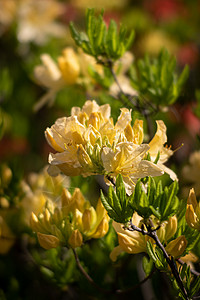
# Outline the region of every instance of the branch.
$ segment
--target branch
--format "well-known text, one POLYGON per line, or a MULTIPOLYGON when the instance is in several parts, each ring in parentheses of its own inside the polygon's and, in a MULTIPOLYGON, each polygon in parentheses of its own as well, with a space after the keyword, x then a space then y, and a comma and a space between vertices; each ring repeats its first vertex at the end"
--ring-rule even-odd
POLYGON ((126 229, 133 231, 137 231, 143 234, 143 235, 147 235, 153 239, 156 243, 157 246, 161 249, 166 260, 171 269, 172 273, 174 276, 177 282, 177 283, 181 290, 186 300, 189 300, 189 298, 187 294, 187 292, 183 284, 182 280, 178 271, 173 257, 170 258, 164 247, 160 241, 155 230, 151 230, 151 228, 149 225, 148 230, 149 231, 146 231, 136 226, 130 221, 130 225, 131 227, 126 229))
POLYGON ((102 288, 94 282, 94 281, 84 269, 80 262, 77 254, 75 250, 76 249, 72 249, 76 262, 77 265, 80 271, 91 285, 102 293, 107 294, 124 294, 129 293, 135 290, 143 284, 149 279, 150 279, 153 274, 155 273, 156 269, 156 268, 153 269, 150 274, 146 277, 140 282, 134 286, 125 290, 107 290, 102 288))
POLYGON ((81 264, 79 260, 78 256, 75 249, 72 248, 73 253, 76 261, 76 263, 80 271, 92 286, 96 289, 105 294, 109 294, 113 293, 112 291, 108 290, 106 290, 97 285, 94 281, 84 269, 81 264))

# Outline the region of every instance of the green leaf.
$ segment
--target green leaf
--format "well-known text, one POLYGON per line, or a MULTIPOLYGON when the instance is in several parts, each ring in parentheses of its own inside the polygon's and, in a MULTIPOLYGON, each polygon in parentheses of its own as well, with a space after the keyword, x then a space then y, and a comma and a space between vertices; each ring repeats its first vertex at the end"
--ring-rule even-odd
POLYGON ((192 297, 199 291, 200 287, 200 276, 198 276, 192 284, 190 292, 190 296, 192 297))
POLYGON ((72 37, 77 45, 82 48, 84 52, 102 61, 102 64, 105 64, 111 61, 113 62, 120 58, 130 46, 134 38, 134 34, 133 30, 128 36, 125 27, 121 26, 119 32, 118 31, 116 22, 113 20, 111 20, 108 28, 108 30, 103 19, 103 11, 97 18, 94 13, 94 9, 88 9, 86 15, 86 34, 82 32, 78 32, 71 21, 70 25, 70 29, 72 37))
POLYGON ((144 272, 145 272, 146 276, 149 276, 153 268, 154 264, 153 265, 153 260, 150 258, 149 260, 147 256, 144 256, 142 260, 142 264, 144 272))
MULTIPOLYGON (((184 85, 188 77, 189 71, 188 66, 186 66, 178 78, 176 71, 176 61, 175 57, 171 57, 166 49, 162 49, 159 54, 157 58, 152 59, 147 55, 142 59, 138 60, 137 65, 137 72, 132 70, 130 74, 133 84, 136 90, 138 90, 139 94, 143 95, 144 99, 148 99, 148 102, 153 103, 157 106, 167 106, 173 104, 177 100, 180 95, 184 85)), ((145 105, 146 101, 145 102, 143 105, 145 105)))
POLYGON ((118 175, 116 181, 116 193, 111 185, 110 187, 109 187, 107 196, 106 198, 101 190, 101 198, 102 202, 110 217, 115 221, 119 223, 127 223, 131 218, 133 214, 133 209, 130 204, 130 199, 128 195, 126 195, 125 187, 123 181, 122 175, 118 175))

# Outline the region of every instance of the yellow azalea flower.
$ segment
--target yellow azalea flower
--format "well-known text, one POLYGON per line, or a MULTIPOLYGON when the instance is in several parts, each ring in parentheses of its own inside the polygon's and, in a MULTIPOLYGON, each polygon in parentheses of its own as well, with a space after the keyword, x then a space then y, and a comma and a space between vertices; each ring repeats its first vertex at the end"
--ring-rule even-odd
POLYGON ((49 207, 46 205, 45 211, 36 216, 33 212, 30 221, 31 227, 37 234, 40 245, 46 249, 54 248, 60 245, 75 248, 81 246, 84 241, 93 238, 101 238, 107 233, 109 226, 109 219, 107 213, 102 204, 99 198, 96 209, 84 198, 79 188, 76 188, 72 196, 67 189, 63 189, 61 201, 61 206, 59 209, 59 203, 53 206, 49 207))
POLYGON ((200 231, 200 202, 197 202, 197 201, 193 187, 190 191, 189 196, 187 202, 187 207, 185 216, 187 223, 191 228, 196 229, 200 231))
MULTIPOLYGON (((189 184, 189 186, 194 188, 196 195, 200 195, 200 180, 199 176, 200 172, 200 151, 196 151, 192 153, 189 158, 189 164, 183 167, 182 174, 183 179, 187 185, 188 186, 189 184)), ((188 195, 189 189, 188 187, 184 187, 184 195, 188 195)))
MULTIPOLYGON (((155 241, 147 235, 143 235, 137 231, 130 231, 124 228, 124 224, 120 224, 113 221, 113 226, 116 232, 117 232, 119 245, 113 249, 110 255, 111 260, 116 261, 118 255, 123 252, 126 252, 130 254, 135 254, 147 251, 146 247, 146 243, 150 240, 153 246, 155 246, 155 241)), ((186 239, 182 235, 181 239, 177 239, 173 240, 167 244, 167 243, 174 235, 177 230, 177 220, 176 216, 174 216, 169 218, 169 220, 162 223, 157 231, 157 235, 162 244, 166 244, 166 251, 171 255, 178 257, 183 253, 187 245, 186 239)), ((143 220, 135 211, 132 218, 132 223, 136 226, 140 228, 143 220)), ((152 219, 153 223, 155 223, 155 227, 157 227, 159 223, 154 216, 152 219)))
POLYGON ((57 152, 49 155, 49 162, 51 166, 49 170, 50 174, 52 169, 54 173, 56 167, 67 175, 72 176, 80 175, 87 176, 95 174, 108 174, 115 178, 119 173, 123 175, 124 179, 127 184, 127 189, 133 190, 136 181, 139 178, 147 176, 157 176, 163 174, 163 170, 157 165, 149 161, 143 159, 151 147, 146 144, 139 145, 135 143, 137 141, 141 142, 143 134, 141 133, 140 122, 136 122, 136 125, 131 128, 133 137, 133 142, 128 141, 128 136, 127 125, 130 129, 131 115, 131 111, 125 108, 121 108, 121 113, 115 125, 110 115, 110 107, 108 104, 100 106, 94 101, 87 101, 82 109, 76 107, 72 108, 71 116, 58 119, 53 126, 45 131, 45 135, 48 142, 57 152))
POLYGON ((120 173, 123 177, 126 188, 127 193, 131 193, 133 190, 137 180, 144 177, 149 176, 157 176, 162 175, 162 170, 158 166, 147 160, 143 160, 144 154, 148 151, 149 147, 147 144, 138 145, 128 142, 123 142, 116 145, 115 151, 111 148, 107 147, 103 148, 102 157, 103 164, 105 169, 112 177, 116 177, 120 173))
POLYGON ((71 85, 76 83, 78 79, 80 71, 80 65, 79 67, 78 57, 74 50, 70 47, 68 47, 63 50, 63 55, 58 57, 58 64, 56 64, 52 58, 47 54, 41 55, 42 64, 35 67, 34 70, 34 76, 37 83, 44 87, 48 89, 47 93, 38 101, 34 107, 35 111, 39 110, 42 106, 48 102, 51 104, 54 99, 57 92, 62 89, 66 86, 71 85))
POLYGON ((40 45, 46 43, 50 36, 62 37, 66 34, 66 30, 63 25, 62 25, 56 21, 56 18, 63 13, 63 5, 57 1, 53 0, 44 0, 40 1, 30 0, 19 0, 17 6, 17 37, 21 43, 26 43, 33 42, 40 45))

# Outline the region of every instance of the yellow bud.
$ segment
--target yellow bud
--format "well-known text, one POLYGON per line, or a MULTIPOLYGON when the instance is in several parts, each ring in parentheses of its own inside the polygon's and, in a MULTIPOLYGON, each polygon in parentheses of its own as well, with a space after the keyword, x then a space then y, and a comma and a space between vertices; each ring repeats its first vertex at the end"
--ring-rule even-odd
POLYGON ((39 221, 36 215, 32 212, 31 214, 30 221, 30 225, 33 231, 37 232, 38 231, 41 229, 39 221))
POLYGON ((51 215, 48 209, 46 207, 44 214, 44 220, 47 224, 49 222, 51 215))
POLYGON ((192 189, 194 188, 190 189, 189 195, 187 200, 187 204, 190 205, 192 205, 194 209, 194 211, 196 207, 198 203, 197 204, 197 199, 196 198, 194 189, 192 189))
POLYGON ((172 216, 174 217, 170 217, 166 225, 165 240, 166 241, 167 241, 176 233, 177 229, 177 220, 176 216, 172 216))
POLYGON ((79 75, 80 71, 80 68, 78 60, 76 55, 72 48, 66 48, 63 52, 63 56, 58 57, 58 64, 63 77, 67 84, 75 84, 79 75))
POLYGON ((60 243, 59 239, 55 236, 51 235, 43 234, 39 232, 37 234, 38 240, 41 246, 42 247, 47 250, 49 249, 58 247, 60 244, 60 243))
POLYGON ((100 238, 104 236, 108 231, 109 227, 108 219, 107 216, 103 218, 101 222, 97 228, 96 233, 95 231, 94 235, 91 236, 94 238, 100 238))
POLYGON ((88 208, 90 209, 85 209, 85 210, 82 217, 83 229, 84 231, 88 231, 92 229, 93 226, 96 221, 97 217, 96 219, 96 213, 94 208, 92 207, 88 208))
POLYGON ((82 230, 82 213, 77 209, 76 208, 73 216, 73 221, 75 229, 76 228, 80 228, 78 229, 82 230))
POLYGON ((83 242, 83 238, 79 230, 77 229, 73 231, 68 241, 68 242, 72 248, 80 247, 81 246, 83 242))
POLYGON ((82 212, 86 203, 86 201, 80 189, 79 188, 75 188, 73 195, 72 194, 73 201, 75 204, 75 208, 77 208, 82 212))
POLYGON ((165 235, 166 231, 165 224, 161 224, 161 226, 157 232, 158 237, 161 242, 165 240, 165 235))
POLYGON ((200 214, 199 205, 196 198, 195 193, 193 187, 190 191, 189 196, 187 202, 187 207, 185 216, 187 224, 191 227, 195 229, 200 230, 200 214))
POLYGON ((89 170, 93 169, 93 164, 89 156, 85 150, 82 144, 81 143, 78 147, 77 153, 77 157, 79 162, 84 169, 89 171, 89 170))
POLYGON ((73 202, 72 199, 71 193, 66 189, 63 189, 62 196, 62 207, 67 207, 73 202))
POLYGON ((166 249, 167 253, 174 257, 180 257, 183 253, 185 250, 188 243, 184 235, 183 235, 181 236, 180 236, 174 240, 171 241, 166 247, 166 249))
POLYGON ((192 205, 187 205, 186 213, 185 216, 187 224, 192 228, 199 230, 200 230, 200 222, 197 221, 199 221, 192 205))

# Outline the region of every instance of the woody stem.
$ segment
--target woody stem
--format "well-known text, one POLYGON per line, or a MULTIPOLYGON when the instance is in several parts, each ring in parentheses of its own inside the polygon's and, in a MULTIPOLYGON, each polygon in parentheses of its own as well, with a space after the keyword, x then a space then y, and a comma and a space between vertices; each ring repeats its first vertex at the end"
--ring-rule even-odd
POLYGON ((164 247, 160 241, 155 230, 151 230, 151 228, 148 228, 148 231, 146 231, 138 227, 131 223, 131 227, 127 229, 131 231, 137 231, 143 234, 143 235, 147 235, 153 239, 158 247, 162 250, 164 256, 168 264, 169 265, 173 275, 183 294, 185 299, 188 300, 189 300, 189 298, 186 291, 179 273, 178 271, 173 257, 170 258, 164 247))

